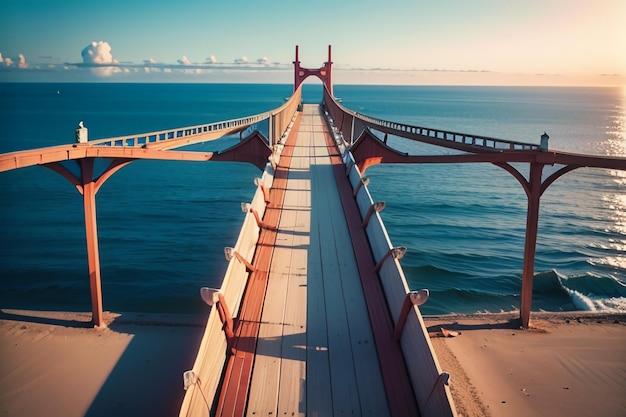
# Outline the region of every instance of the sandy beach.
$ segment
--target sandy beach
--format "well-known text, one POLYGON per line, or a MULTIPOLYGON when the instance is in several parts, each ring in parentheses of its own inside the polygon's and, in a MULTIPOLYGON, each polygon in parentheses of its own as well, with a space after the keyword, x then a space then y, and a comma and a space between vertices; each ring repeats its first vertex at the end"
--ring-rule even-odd
MULTIPOLYGON (((29 417, 137 415, 166 416, 177 415, 182 397, 182 371, 191 368, 202 333, 205 318, 180 315, 107 314, 108 330, 95 330, 88 326, 89 314, 9 310, 0 312, 0 415, 29 417)), ((530 330, 517 329, 512 315, 447 316, 426 318, 426 323, 443 369, 451 374, 451 387, 459 415, 464 417, 533 416, 626 416, 626 315, 617 315, 536 313, 530 330), (455 337, 441 337, 441 327, 460 333, 455 337)))
POLYGON ((528 330, 516 329, 514 317, 509 315, 446 316, 425 319, 443 370, 451 373, 451 387, 459 415, 468 417, 531 416, 605 417, 626 415, 626 317, 622 315, 572 314, 538 313, 533 315, 532 328, 528 330), (455 337, 440 337, 442 328, 460 333, 455 337))
POLYGON ((55 417, 133 415, 168 416, 177 415, 183 397, 182 372, 192 367, 205 323, 206 318, 180 315, 105 314, 110 327, 104 331, 88 327, 90 314, 74 313, 7 310, 3 309, 0 315, 0 415, 16 417, 55 417))

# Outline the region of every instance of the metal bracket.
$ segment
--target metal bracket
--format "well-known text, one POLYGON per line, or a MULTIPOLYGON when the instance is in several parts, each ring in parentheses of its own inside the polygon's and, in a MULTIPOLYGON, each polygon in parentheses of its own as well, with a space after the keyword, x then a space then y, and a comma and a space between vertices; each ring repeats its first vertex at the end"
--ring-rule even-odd
POLYGON ((438 376, 426 400, 426 404, 428 402, 437 388, 442 387, 445 385, 449 385, 450 378, 450 374, 446 372, 441 372, 438 376))
POLYGON ((385 206, 385 202, 380 201, 372 204, 368 209, 368 210, 365 215, 362 222, 362 227, 365 228, 368 226, 370 219, 374 213, 375 212, 381 212, 384 210, 385 206))
POLYGON ((348 178, 352 169, 356 164, 351 161, 349 157, 346 163, 347 166, 346 171, 346 176, 348 176, 348 178))
POLYGON ((267 188, 264 184, 262 178, 255 178, 254 181, 255 185, 260 188, 263 194, 265 203, 268 204, 270 203, 269 192, 267 188))
POLYGON ((201 297, 207 304, 216 308, 222 324, 222 328, 225 334, 228 345, 230 345, 234 337, 234 324, 232 316, 222 293, 218 289, 206 287, 202 287, 200 290, 201 297))
POLYGON ((362 186, 367 186, 369 183, 369 177, 363 176, 365 177, 361 177, 360 181, 357 184, 353 191, 353 197, 357 198, 356 197, 362 186))
POLYGON ((260 216, 256 210, 252 207, 250 203, 241 203, 242 212, 247 213, 249 212, 252 213, 259 228, 274 231, 278 230, 277 229, 276 227, 266 224, 268 223, 263 222, 260 216))
POLYGON ((275 172, 278 169, 279 165, 279 159, 274 153, 270 155, 269 160, 275 172))
POLYGON ((250 272, 254 272, 257 270, 256 269, 253 264, 246 259, 246 258, 233 248, 231 247, 225 247, 224 250, 225 259, 229 261, 234 257, 240 262, 245 265, 246 269, 250 272))
POLYGON ((188 370, 183 373, 183 380, 184 390, 186 391, 191 386, 196 384, 198 380, 197 376, 193 370, 188 370))
POLYGON ((377 263, 375 267, 375 272, 378 273, 387 258, 391 257, 398 260, 402 259, 406 253, 407 249, 408 248, 402 246, 394 247, 389 250, 377 263))
POLYGON ((396 340, 400 340, 401 336, 410 312, 413 306, 419 306, 425 304, 429 297, 429 289, 423 289, 418 291, 412 291, 406 294, 400 313, 399 317, 394 329, 394 337, 396 340))

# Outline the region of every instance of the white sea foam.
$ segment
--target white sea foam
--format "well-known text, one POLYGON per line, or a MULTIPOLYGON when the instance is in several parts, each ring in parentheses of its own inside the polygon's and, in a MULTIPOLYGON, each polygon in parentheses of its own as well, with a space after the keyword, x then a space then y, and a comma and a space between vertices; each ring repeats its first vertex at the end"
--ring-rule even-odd
POLYGON ((578 310, 587 311, 614 312, 626 312, 626 297, 618 297, 598 298, 592 295, 585 295, 578 291, 570 289, 564 286, 562 287, 568 294, 574 305, 578 310))

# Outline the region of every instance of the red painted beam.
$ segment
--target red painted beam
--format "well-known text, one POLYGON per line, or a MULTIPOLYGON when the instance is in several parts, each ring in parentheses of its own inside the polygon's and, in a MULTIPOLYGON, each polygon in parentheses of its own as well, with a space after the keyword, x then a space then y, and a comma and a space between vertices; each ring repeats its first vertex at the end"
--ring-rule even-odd
POLYGON ((468 153, 453 155, 411 155, 395 150, 383 142, 366 129, 351 148, 352 153, 362 172, 370 166, 381 163, 522 163, 540 163, 546 165, 561 164, 566 165, 575 165, 579 167, 588 167, 626 170, 626 158, 619 157, 594 156, 554 151, 510 151, 506 150, 498 151, 481 151, 474 148, 468 153))
POLYGON ((531 307, 532 305, 532 293, 534 274, 534 266, 538 228, 542 173, 543 165, 534 163, 530 168, 530 175, 528 199, 527 214, 524 254, 524 261, 522 277, 522 283, 520 299, 520 314, 521 326, 525 328, 529 327, 531 307))
POLYGON ((75 144, 77 145, 64 145, 0 154, 0 172, 36 165, 42 165, 69 160, 89 158, 97 158, 147 159, 166 160, 207 161, 211 159, 213 153, 185 151, 162 150, 150 148, 128 147, 117 146, 113 147, 75 144))
POLYGON ((214 154, 211 158, 211 161, 223 161, 248 162, 253 164, 262 170, 264 169, 273 150, 268 146, 267 142, 259 132, 256 131, 240 142, 231 147, 214 154))
POLYGON ((92 324, 96 327, 101 328, 106 327, 103 315, 102 289, 101 282, 99 256, 96 213, 96 203, 95 199, 96 191, 96 184, 93 176, 94 160, 90 158, 81 160, 81 181, 83 193, 84 218, 86 238, 88 272, 89 278, 92 309, 92 324))

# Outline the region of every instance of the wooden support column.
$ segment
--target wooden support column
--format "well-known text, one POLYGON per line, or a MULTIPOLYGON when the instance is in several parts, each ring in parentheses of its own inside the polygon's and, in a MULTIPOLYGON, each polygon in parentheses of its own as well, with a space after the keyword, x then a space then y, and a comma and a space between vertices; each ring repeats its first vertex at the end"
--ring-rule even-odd
POLYGON ((95 198, 97 190, 95 181, 93 177, 94 159, 90 158, 80 160, 81 170, 81 180, 83 192, 84 217, 86 237, 87 254, 92 308, 92 324, 96 327, 101 328, 106 327, 103 316, 102 292, 100 270, 97 229, 96 208, 96 203, 95 198))
POLYGON ((525 240, 524 257, 520 303, 520 316, 521 326, 525 328, 529 326, 532 301, 532 295, 534 272, 534 266, 538 228, 539 213, 543 164, 537 163, 531 163, 528 198, 527 219, 525 240))

